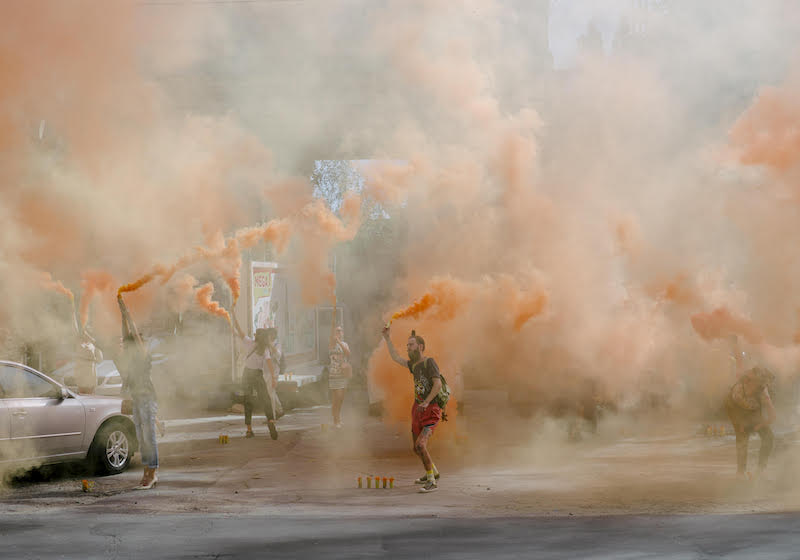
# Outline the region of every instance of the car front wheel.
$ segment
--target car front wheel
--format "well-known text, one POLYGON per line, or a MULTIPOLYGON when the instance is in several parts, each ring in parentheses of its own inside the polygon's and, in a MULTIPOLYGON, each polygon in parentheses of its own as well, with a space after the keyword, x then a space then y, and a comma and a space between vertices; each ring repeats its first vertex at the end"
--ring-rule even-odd
POLYGON ((105 424, 95 438, 90 456, 94 463, 96 474, 106 474, 111 475, 120 473, 127 469, 131 462, 133 451, 132 438, 127 428, 118 423, 105 424))

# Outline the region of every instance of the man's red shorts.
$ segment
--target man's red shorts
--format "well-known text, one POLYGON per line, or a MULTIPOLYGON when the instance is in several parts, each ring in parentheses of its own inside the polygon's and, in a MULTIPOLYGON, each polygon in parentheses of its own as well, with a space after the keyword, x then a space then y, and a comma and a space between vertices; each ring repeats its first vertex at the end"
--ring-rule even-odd
POLYGON ((412 434, 415 441, 424 427, 429 427, 432 431, 442 418, 442 410, 436 403, 430 403, 425 409, 421 409, 418 403, 414 402, 412 406, 412 434))

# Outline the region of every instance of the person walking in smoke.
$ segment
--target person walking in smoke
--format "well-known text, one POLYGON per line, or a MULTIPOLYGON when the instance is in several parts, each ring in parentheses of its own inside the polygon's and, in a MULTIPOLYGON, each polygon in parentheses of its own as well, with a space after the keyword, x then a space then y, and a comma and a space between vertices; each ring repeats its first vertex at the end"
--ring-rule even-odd
POLYGON ((391 357, 399 365, 408 368, 413 376, 415 392, 415 401, 412 407, 412 434, 415 452, 420 458, 425 469, 425 475, 414 482, 423 485, 420 492, 432 492, 438 489, 437 480, 440 476, 428 450, 427 444, 436 426, 443 416, 443 411, 437 398, 442 387, 442 379, 437 364, 433 358, 424 356, 426 341, 412 330, 407 345, 408 360, 404 360, 397 352, 389 336, 389 324, 381 331, 391 357))
POLYGON ((744 477, 746 472, 748 446, 750 434, 755 432, 759 434, 761 441, 759 453, 759 473, 765 469, 773 446, 774 435, 769 426, 775 421, 776 415, 768 390, 768 386, 774 378, 773 374, 761 367, 753 367, 745 372, 732 387, 725 402, 725 408, 729 418, 733 425, 736 437, 737 465, 737 476, 744 477))
POLYGON ((137 489, 150 489, 158 483, 157 470, 159 465, 158 450, 156 439, 157 407, 156 396, 151 377, 151 357, 140 336, 121 296, 118 296, 118 302, 122 316, 122 353, 117 364, 123 379, 122 395, 129 397, 144 470, 143 476, 137 489))
POLYGON ((244 346, 243 351, 245 355, 243 378, 246 437, 251 438, 255 436, 252 427, 253 393, 255 393, 258 403, 264 408, 270 434, 273 441, 279 437, 275 424, 275 417, 272 397, 275 391, 270 392, 267 386, 268 381, 273 387, 276 382, 276 372, 272 357, 269 352, 270 344, 268 329, 257 328, 254 337, 249 337, 245 335, 235 317, 233 317, 233 324, 244 346))
POLYGON ((273 366, 272 376, 267 385, 276 420, 284 416, 283 408, 277 394, 277 386, 278 376, 285 373, 285 357, 278 341, 278 332, 276 327, 270 327, 266 329, 267 333, 267 347, 273 366))
POLYGON ((350 352, 349 346, 344 340, 344 331, 342 325, 336 325, 336 307, 334 305, 332 330, 329 342, 329 351, 330 361, 328 382, 331 398, 333 422, 336 428, 342 428, 341 412, 348 380, 352 377, 352 368, 349 362, 350 352))

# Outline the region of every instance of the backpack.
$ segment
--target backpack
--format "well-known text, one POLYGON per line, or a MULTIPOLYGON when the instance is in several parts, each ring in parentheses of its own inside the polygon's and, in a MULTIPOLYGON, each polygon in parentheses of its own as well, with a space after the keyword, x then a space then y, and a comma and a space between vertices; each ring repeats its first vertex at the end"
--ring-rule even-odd
MULTIPOLYGON (((451 393, 444 376, 440 370, 441 387, 437 395, 432 402, 436 403, 440 408, 444 409, 448 403, 451 393)), ((431 358, 427 356, 424 360, 425 367, 427 371, 428 366, 428 362, 431 358)), ((409 364, 409 370, 411 367, 409 364)), ((412 371, 413 374, 413 368, 412 371)))

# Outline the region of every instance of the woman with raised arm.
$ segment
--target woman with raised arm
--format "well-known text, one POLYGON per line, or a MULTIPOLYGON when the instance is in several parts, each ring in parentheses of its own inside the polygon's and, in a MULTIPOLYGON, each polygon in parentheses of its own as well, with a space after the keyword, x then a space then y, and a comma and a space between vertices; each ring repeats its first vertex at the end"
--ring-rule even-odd
POLYGON ((270 436, 274 441, 279 437, 275 424, 275 416, 267 383, 273 383, 276 373, 272 358, 269 352, 269 343, 267 329, 257 328, 254 337, 246 337, 234 315, 232 322, 236 331, 243 342, 244 366, 243 379, 246 437, 251 438, 255 436, 252 427, 253 393, 255 393, 258 402, 265 410, 270 436))
POLYGON ((116 362, 123 380, 122 393, 130 403, 144 470, 143 476, 137 489, 150 489, 158 483, 157 471, 159 466, 158 449, 156 439, 157 405, 155 389, 151 377, 151 357, 121 296, 117 296, 122 318, 122 353, 116 362))

